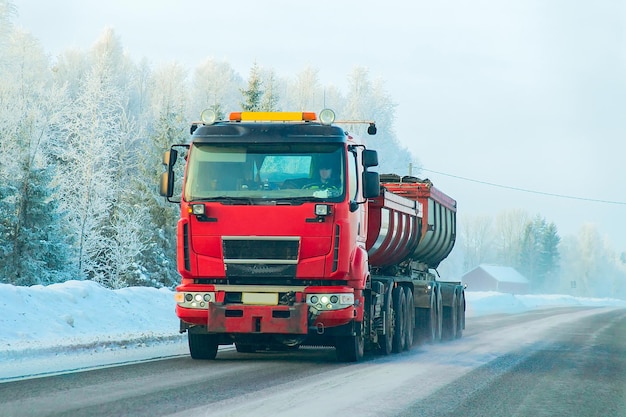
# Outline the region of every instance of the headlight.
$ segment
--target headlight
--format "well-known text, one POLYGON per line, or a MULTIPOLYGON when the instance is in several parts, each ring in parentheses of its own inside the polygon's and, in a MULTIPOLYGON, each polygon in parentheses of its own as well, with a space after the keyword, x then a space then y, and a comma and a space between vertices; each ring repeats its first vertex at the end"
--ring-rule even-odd
POLYGON ((192 204, 191 207, 191 213, 195 215, 200 215, 200 216, 205 214, 205 208, 204 204, 192 204))
POLYGON ((337 310, 350 307, 354 305, 354 293, 340 293, 338 294, 309 294, 306 298, 307 304, 319 310, 337 310))
POLYGON ((209 303, 215 300, 215 292, 185 292, 183 293, 176 293, 174 297, 178 305, 185 308, 189 308, 204 309, 208 308, 209 303))

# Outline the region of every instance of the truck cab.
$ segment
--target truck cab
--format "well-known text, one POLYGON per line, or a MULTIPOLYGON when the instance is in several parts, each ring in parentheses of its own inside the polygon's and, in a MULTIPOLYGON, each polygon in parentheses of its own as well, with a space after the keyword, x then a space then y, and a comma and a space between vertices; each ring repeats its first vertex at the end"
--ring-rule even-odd
POLYGON ((188 331, 191 357, 214 359, 218 345, 235 343, 238 350, 246 351, 279 346, 295 347, 306 341, 332 345, 346 343, 351 347, 360 335, 363 318, 363 291, 368 284, 369 270, 365 245, 367 237, 367 199, 379 195, 379 175, 367 169, 377 164, 377 154, 356 141, 341 128, 333 125, 334 113, 325 110, 318 121, 316 113, 233 113, 226 121, 217 121, 212 114, 204 114, 203 120, 192 125, 190 143, 172 146, 163 159, 166 169, 161 178, 161 195, 180 203, 181 214, 178 224, 177 257, 181 283, 176 289, 176 313, 181 321, 181 331, 188 331))

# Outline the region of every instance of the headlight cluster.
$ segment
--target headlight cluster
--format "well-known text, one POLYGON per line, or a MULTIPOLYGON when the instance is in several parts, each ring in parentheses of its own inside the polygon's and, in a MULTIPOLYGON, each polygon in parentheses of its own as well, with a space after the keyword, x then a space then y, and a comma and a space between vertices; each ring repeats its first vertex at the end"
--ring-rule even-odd
POLYGON ((338 294, 308 294, 306 298, 307 304, 314 307, 318 310, 322 311, 327 310, 334 310, 343 309, 354 305, 354 293, 340 293, 338 294))
POLYGON ((175 295, 175 300, 181 307, 190 308, 207 308, 209 302, 215 302, 215 292, 177 292, 175 295))

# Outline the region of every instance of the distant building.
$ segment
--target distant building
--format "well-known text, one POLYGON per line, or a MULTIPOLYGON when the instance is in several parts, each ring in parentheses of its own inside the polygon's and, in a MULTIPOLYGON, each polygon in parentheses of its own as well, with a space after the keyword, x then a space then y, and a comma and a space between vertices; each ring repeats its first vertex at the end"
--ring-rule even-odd
POLYGON ((516 294, 525 294, 529 292, 530 287, 528 279, 521 275, 518 271, 511 267, 482 264, 462 276, 462 282, 467 285, 467 291, 493 291, 516 294))

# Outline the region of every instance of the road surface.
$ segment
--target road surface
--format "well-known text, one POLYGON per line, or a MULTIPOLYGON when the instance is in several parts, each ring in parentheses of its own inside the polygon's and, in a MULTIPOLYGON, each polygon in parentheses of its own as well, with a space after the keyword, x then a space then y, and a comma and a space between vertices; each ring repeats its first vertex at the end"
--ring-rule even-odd
POLYGON ((409 352, 385 357, 370 355, 361 363, 345 364, 336 362, 333 349, 303 349, 293 352, 241 354, 231 349, 219 352, 216 361, 197 361, 183 357, 0 384, 0 416, 212 416, 310 416, 343 415, 408 417, 413 416, 626 416, 626 309, 584 307, 542 310, 516 315, 488 316, 468 319, 463 339, 434 345, 417 345, 409 352))

